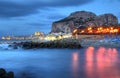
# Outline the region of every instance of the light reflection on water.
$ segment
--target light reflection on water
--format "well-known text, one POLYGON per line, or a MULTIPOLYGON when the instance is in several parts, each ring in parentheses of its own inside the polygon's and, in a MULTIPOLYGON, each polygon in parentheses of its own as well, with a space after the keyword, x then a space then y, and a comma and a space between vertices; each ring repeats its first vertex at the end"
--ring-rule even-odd
POLYGON ((80 49, 76 51, 77 50, 63 49, 48 49, 32 50, 24 51, 26 50, 18 51, 20 50, 10 51, 5 50, 7 51, 0 52, 0 67, 6 68, 8 70, 12 70, 15 72, 16 76, 16 78, 120 78, 120 61, 119 63, 120 55, 120 50, 115 48, 109 48, 99 47, 101 48, 87 47, 89 48, 80 49))
POLYGON ((96 55, 96 64, 97 62, 96 67, 96 71, 99 77, 100 78, 104 78, 104 76, 107 76, 109 78, 119 78, 120 77, 119 72, 117 68, 116 66, 115 68, 115 64, 118 60, 117 61, 118 57, 117 58, 118 53, 116 49, 107 48, 109 49, 101 48, 99 48, 96 55))
POLYGON ((72 55, 72 62, 73 60, 72 65, 73 71, 72 69, 73 75, 74 78, 79 78, 78 73, 79 75, 78 71, 79 65, 79 60, 78 56, 79 58, 78 54, 79 56, 78 52, 74 52, 72 55))
POLYGON ((85 75, 89 78, 120 78, 120 74, 118 73, 120 73, 119 69, 115 66, 117 64, 115 64, 118 60, 118 52, 114 47, 113 49, 109 48, 107 49, 102 47, 95 51, 93 47, 89 47, 88 49, 87 47, 86 54, 86 74, 88 75, 85 75))
POLYGON ((94 52, 94 48, 92 47, 88 47, 86 50, 85 55, 86 60, 85 69, 86 71, 86 75, 91 78, 94 78, 94 56, 93 58, 94 52))

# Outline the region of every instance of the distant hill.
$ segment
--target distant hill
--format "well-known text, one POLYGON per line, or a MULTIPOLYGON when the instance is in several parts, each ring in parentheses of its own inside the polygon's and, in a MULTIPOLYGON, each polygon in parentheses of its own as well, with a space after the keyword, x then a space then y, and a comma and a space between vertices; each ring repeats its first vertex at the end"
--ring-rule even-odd
POLYGON ((94 13, 86 11, 78 11, 76 12, 71 13, 68 17, 67 17, 63 19, 53 22, 52 27, 51 33, 52 32, 56 33, 59 32, 70 33, 74 28, 82 26, 88 27, 86 26, 104 26, 117 25, 118 24, 118 20, 116 16, 112 14, 103 14, 98 16, 94 13))

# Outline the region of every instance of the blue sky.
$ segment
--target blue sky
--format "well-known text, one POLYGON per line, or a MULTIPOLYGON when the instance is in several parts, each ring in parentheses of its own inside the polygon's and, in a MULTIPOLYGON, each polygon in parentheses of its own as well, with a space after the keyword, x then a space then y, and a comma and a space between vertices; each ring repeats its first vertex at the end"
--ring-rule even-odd
POLYGON ((41 31, 46 33, 50 32, 52 23, 53 22, 66 17, 71 13, 77 11, 82 11, 82 10, 86 11, 90 11, 95 13, 98 15, 106 13, 112 13, 118 17, 118 18, 120 22, 120 9, 119 4, 120 6, 120 0, 0 0, 0 36, 5 35, 29 35, 35 32, 36 31, 41 31))

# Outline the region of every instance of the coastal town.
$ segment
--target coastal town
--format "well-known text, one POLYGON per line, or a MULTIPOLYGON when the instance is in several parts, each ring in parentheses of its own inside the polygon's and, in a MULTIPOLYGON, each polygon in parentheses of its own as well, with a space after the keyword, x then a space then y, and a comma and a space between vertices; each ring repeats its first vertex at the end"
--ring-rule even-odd
POLYGON ((44 34, 44 32, 36 32, 33 34, 29 36, 4 36, 0 39, 5 40, 42 40, 40 41, 45 40, 49 40, 47 41, 52 40, 57 40, 65 38, 76 38, 81 35, 90 35, 88 36, 95 35, 115 35, 113 36, 118 35, 120 34, 120 27, 116 26, 112 26, 106 27, 108 26, 93 27, 92 26, 84 27, 80 26, 82 27, 76 28, 71 32, 73 33, 64 33, 60 32, 58 33, 44 34))
MULTIPOLYGON (((58 44, 61 45, 61 47, 63 47, 62 45, 65 43, 70 45, 75 43, 74 42, 78 45, 85 47, 91 46, 98 47, 102 46, 119 47, 120 43, 120 23, 119 25, 117 17, 112 14, 105 14, 98 16, 91 12, 83 11, 76 11, 78 12, 71 13, 70 16, 67 17, 58 21, 53 22, 52 26, 51 31, 50 33, 46 34, 43 32, 34 32, 33 34, 25 36, 2 36, 1 40, 2 39, 4 41, 19 41, 24 42, 22 41, 28 42, 28 41, 33 43, 29 43, 31 44, 41 43, 43 44, 48 42, 47 46, 51 47, 53 44, 51 43, 55 43, 54 45, 58 44), (68 43, 72 43, 70 44, 68 43)), ((78 46, 73 46, 76 47, 78 46)), ((55 46, 54 48, 56 48, 55 46)))
POLYGON ((0 0, 0 78, 120 78, 120 6, 120 0, 0 0))
POLYGON ((120 78, 120 0, 0 0, 0 78, 120 78))
POLYGON ((0 39, 5 40, 25 40, 38 41, 48 41, 52 40, 50 41, 57 40, 65 38, 71 38, 72 36, 72 35, 70 32, 69 34, 63 33, 57 33, 45 34, 42 32, 35 32, 35 33, 29 36, 4 36, 0 39))
MULTIPOLYGON (((16 40, 16 41, 19 41, 19 40, 24 41, 24 40, 28 42, 28 41, 32 41, 32 43, 27 43, 28 48, 30 45, 28 45, 28 44, 33 44, 34 43, 36 45, 36 43, 45 43, 45 42, 48 42, 49 43, 49 47, 45 47, 48 48, 51 47, 52 45, 55 45, 58 44, 59 46, 63 47, 63 45, 65 45, 65 44, 63 44, 64 43, 67 42, 66 44, 71 43, 71 44, 68 45, 70 45, 73 44, 73 42, 75 42, 75 44, 79 44, 82 45, 82 47, 94 46, 94 47, 99 47, 99 46, 106 46, 106 47, 119 47, 120 44, 120 37, 119 37, 119 34, 120 34, 120 27, 110 26, 109 27, 100 26, 100 27, 92 27, 92 26, 89 26, 89 27, 83 27, 81 26, 81 28, 75 28, 72 32, 72 33, 62 33, 61 31, 60 33, 50 33, 50 34, 45 34, 43 32, 36 32, 33 34, 29 36, 6 36, 6 37, 2 37, 2 40, 6 41, 7 40, 7 41, 12 41, 13 40, 13 41, 16 40), (58 42, 63 42, 59 44, 58 42), (51 42, 50 44, 49 42, 51 42), (58 42, 55 41, 58 41, 58 42), (68 41, 70 41, 68 42, 68 41), (117 43, 117 44, 116 44, 117 43)), ((73 46, 77 48, 77 46, 76 45, 73 46)), ((66 47, 66 48, 69 48, 69 47, 66 47)), ((26 43, 24 45, 26 45, 26 43)), ((48 45, 48 44, 45 44, 48 45)), ((43 47, 44 48, 44 47, 43 47)), ((56 48, 56 47, 55 47, 56 48)))

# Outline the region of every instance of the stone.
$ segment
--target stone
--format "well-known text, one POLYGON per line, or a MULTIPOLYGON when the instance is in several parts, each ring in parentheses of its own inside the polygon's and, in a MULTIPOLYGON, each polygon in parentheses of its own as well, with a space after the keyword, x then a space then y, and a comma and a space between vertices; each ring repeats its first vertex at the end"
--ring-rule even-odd
POLYGON ((7 77, 10 78, 14 78, 14 73, 11 71, 7 73, 7 77))
POLYGON ((5 73, 6 75, 6 71, 2 68, 0 68, 0 77, 2 77, 5 73))
POLYGON ((1 68, 0 69, 0 78, 14 78, 14 73, 11 71, 7 73, 5 69, 1 68))

